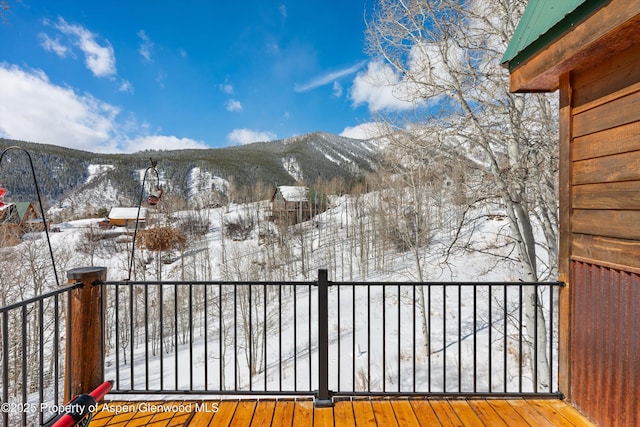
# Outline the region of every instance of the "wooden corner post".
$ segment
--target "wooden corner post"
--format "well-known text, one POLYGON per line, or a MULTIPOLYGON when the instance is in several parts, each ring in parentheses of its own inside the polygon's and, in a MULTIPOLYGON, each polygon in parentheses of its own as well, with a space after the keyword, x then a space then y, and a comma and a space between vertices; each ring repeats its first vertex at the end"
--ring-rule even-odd
POLYGON ((67 271, 68 284, 82 282, 83 286, 72 291, 69 296, 67 318, 67 349, 65 383, 65 401, 69 401, 73 396, 89 392, 100 385, 104 380, 102 347, 103 343, 102 328, 102 288, 96 284, 105 281, 107 276, 107 267, 83 267, 67 271))
POLYGON ((559 364, 558 379, 559 391, 563 393, 566 398, 571 399, 571 382, 572 314, 571 297, 573 281, 571 263, 572 240, 573 236, 572 229, 572 184, 573 180, 572 141, 572 95, 571 73, 565 73, 560 77, 559 148, 559 218, 560 225, 559 234, 559 280, 566 284, 559 291, 559 323, 558 360, 559 364))

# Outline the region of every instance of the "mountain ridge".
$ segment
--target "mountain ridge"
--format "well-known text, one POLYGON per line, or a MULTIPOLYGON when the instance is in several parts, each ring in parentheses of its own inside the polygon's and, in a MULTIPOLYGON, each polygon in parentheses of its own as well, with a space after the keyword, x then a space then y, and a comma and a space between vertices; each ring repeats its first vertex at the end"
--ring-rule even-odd
POLYGON ((93 153, 59 146, 4 139, 0 139, 0 151, 16 145, 23 150, 7 150, 0 165, 0 184, 8 190, 6 200, 11 201, 36 201, 36 195, 29 158, 19 151, 26 150, 32 159, 37 181, 46 207, 51 208, 64 217, 96 212, 101 208, 108 208, 114 205, 134 205, 138 203, 143 173, 151 164, 150 159, 156 162, 162 186, 171 193, 187 201, 203 191, 220 190, 209 185, 201 185, 194 191, 194 176, 206 176, 208 180, 215 178, 230 181, 238 187, 255 185, 259 182, 269 187, 299 183, 312 184, 318 179, 326 181, 336 178, 344 180, 347 186, 360 180, 376 169, 383 144, 380 140, 358 140, 322 132, 316 132, 285 139, 220 148, 161 150, 149 150, 126 154, 93 153))

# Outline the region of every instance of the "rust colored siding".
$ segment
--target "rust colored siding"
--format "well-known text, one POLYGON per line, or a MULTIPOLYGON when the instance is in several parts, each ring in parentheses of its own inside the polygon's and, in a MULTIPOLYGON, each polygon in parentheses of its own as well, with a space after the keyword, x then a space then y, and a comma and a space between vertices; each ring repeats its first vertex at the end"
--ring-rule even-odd
POLYGON ((572 262, 574 281, 572 292, 572 346, 571 351, 572 365, 572 399, 576 407, 589 416, 598 424, 604 426, 640 426, 640 400, 636 394, 640 388, 640 275, 578 262, 572 262))

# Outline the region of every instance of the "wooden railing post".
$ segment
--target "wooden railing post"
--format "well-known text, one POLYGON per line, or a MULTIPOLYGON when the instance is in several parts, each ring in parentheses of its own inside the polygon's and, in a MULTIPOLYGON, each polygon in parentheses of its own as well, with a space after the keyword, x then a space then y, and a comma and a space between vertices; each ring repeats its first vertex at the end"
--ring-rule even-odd
POLYGON ((65 383, 65 403, 73 396, 89 392, 103 383, 104 379, 102 347, 103 340, 102 333, 102 294, 101 287, 95 284, 105 281, 107 276, 107 267, 84 267, 70 270, 67 273, 68 283, 83 283, 83 287, 70 291, 67 318, 67 349, 65 383))

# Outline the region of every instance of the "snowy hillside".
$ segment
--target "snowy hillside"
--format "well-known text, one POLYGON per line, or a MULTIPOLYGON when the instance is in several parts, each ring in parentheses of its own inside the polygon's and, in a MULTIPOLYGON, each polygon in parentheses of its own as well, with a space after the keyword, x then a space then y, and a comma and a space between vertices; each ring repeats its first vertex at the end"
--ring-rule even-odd
MULTIPOLYGON (((309 185, 318 180, 340 179, 349 184, 362 179, 368 173, 376 170, 381 149, 385 145, 378 140, 359 140, 318 132, 281 140, 215 149, 185 150, 179 149, 114 155, 90 153, 61 147, 0 139, 0 150, 15 145, 23 146, 31 155, 43 198, 51 213, 61 220, 76 219, 115 206, 133 206, 139 197, 141 180, 140 173, 154 161, 161 174, 164 188, 185 202, 187 206, 199 207, 203 203, 213 205, 207 198, 209 191, 215 190, 224 195, 229 189, 229 180, 237 188, 261 185, 272 189, 276 185, 291 185, 303 180, 309 185)), ((36 197, 32 178, 21 173, 31 169, 23 153, 10 151, 5 158, 7 165, 0 177, 0 181, 8 191, 7 198, 12 201, 35 201, 36 197)))
MULTIPOLYGON (((132 281, 164 281, 167 285, 153 286, 131 284, 105 285, 105 377, 116 380, 116 390, 260 390, 317 390, 318 338, 318 289, 309 285, 278 287, 278 281, 316 281, 319 269, 327 269, 331 281, 346 283, 329 288, 329 356, 331 389, 347 392, 383 391, 430 392, 478 389, 482 392, 532 390, 534 379, 517 319, 522 313, 518 288, 438 285, 425 291, 410 285, 420 276, 429 281, 496 282, 520 280, 517 260, 509 258, 512 251, 505 221, 500 212, 478 210, 462 213, 463 206, 449 205, 441 212, 431 212, 438 225, 425 246, 403 249, 407 242, 391 238, 381 229, 397 227, 388 222, 391 212, 377 213, 383 196, 376 192, 353 196, 332 197, 329 209, 305 223, 284 227, 264 220, 269 202, 242 204, 167 213, 161 206, 150 208, 149 228, 169 227, 187 235, 185 247, 156 253, 136 245, 132 281), (269 288, 260 284, 255 291, 231 285, 184 285, 185 281, 269 281, 269 288), (351 282, 408 282, 374 287, 351 282), (420 307, 426 307, 427 330, 420 326, 420 307)), ((50 236, 60 283, 65 282, 65 272, 76 267, 107 266, 108 281, 120 282, 128 278, 133 234, 124 228, 100 229, 95 218, 64 222, 50 236)), ((6 304, 55 287, 44 233, 34 233, 16 247, 2 249, 0 283, 12 285, 4 290, 6 304)))
MULTIPOLYGON (((195 219, 208 224, 206 234, 190 235, 185 251, 173 251, 169 254, 159 254, 139 248, 135 249, 145 261, 134 272, 134 278, 141 280, 159 279, 172 280, 182 278, 198 280, 294 280, 314 278, 318 268, 327 268, 333 280, 416 280, 415 254, 398 250, 389 244, 375 239, 375 220, 371 217, 361 217, 362 205, 371 201, 373 196, 358 197, 344 196, 334 200, 330 209, 307 222, 285 229, 279 228, 264 219, 267 202, 177 212, 170 215, 152 210, 149 226, 172 224, 180 229, 180 224, 189 223, 195 219), (226 235, 225 228, 242 220, 252 223, 246 239, 240 240, 226 235), (205 257, 206 271, 201 267, 205 257), (282 244, 282 237, 286 238, 283 249, 282 244)), ((510 281, 519 279, 517 263, 504 256, 487 254, 486 248, 503 248, 505 254, 510 248, 504 246, 506 224, 503 217, 494 213, 484 216, 478 211, 477 221, 470 225, 475 229, 474 241, 478 251, 470 253, 447 254, 452 238, 452 230, 441 229, 429 247, 421 248, 419 254, 429 266, 427 280, 485 281, 489 280, 510 281)), ((118 280, 126 276, 129 254, 131 250, 131 232, 121 228, 105 231, 99 230, 96 223, 101 219, 90 219, 60 223, 60 233, 50 233, 54 251, 64 252, 73 249, 73 257, 64 264, 76 266, 101 265, 109 268, 109 280, 118 280), (99 239, 89 236, 100 235, 99 239)))

